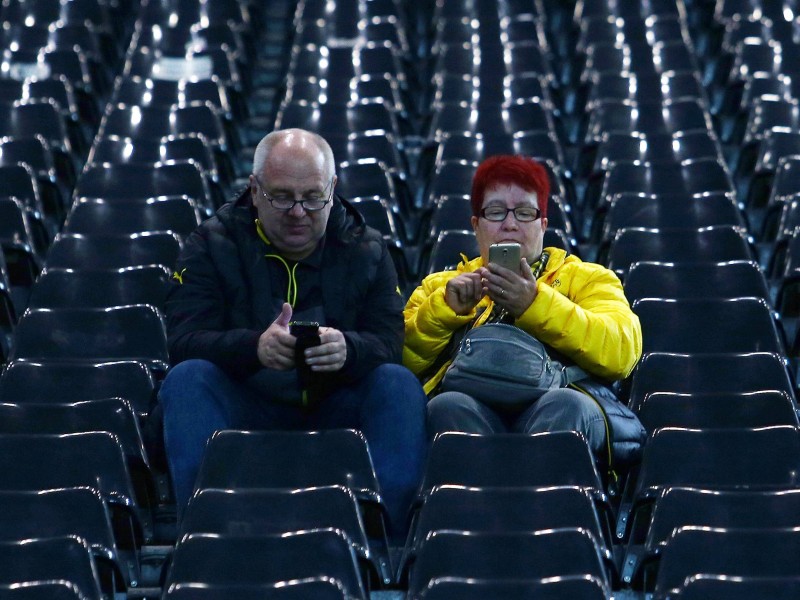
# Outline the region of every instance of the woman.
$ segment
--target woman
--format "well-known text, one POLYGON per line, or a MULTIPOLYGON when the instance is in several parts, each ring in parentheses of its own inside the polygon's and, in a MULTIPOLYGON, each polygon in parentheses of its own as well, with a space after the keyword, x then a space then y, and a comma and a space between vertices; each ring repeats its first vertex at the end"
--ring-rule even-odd
POLYGON ((404 364, 425 381, 425 392, 434 395, 428 406, 428 428, 431 436, 444 431, 460 431, 485 434, 508 431, 529 433, 562 430, 582 431, 594 452, 602 457, 613 442, 615 457, 627 462, 640 447, 645 432, 634 416, 619 403, 606 383, 628 376, 641 355, 642 341, 639 321, 626 300, 620 281, 613 272, 597 264, 586 263, 558 248, 543 248, 543 237, 547 226, 548 176, 542 165, 527 157, 502 155, 486 159, 476 170, 471 191, 472 221, 481 256, 461 263, 456 270, 435 273, 426 277, 411 296, 404 311, 405 323, 404 364), (497 321, 510 322, 540 340, 563 362, 579 366, 593 377, 576 388, 560 388, 547 392, 531 405, 516 412, 499 412, 463 392, 436 392, 464 330, 497 321), (498 243, 518 243, 522 247, 519 273, 488 262, 489 246, 498 243))

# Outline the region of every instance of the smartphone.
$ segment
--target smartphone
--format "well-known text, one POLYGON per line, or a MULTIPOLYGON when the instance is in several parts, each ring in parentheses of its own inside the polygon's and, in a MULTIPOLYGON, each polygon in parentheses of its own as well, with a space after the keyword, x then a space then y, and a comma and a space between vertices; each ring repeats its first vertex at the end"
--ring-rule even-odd
POLYGON ((297 338, 295 349, 295 360, 297 364, 305 365, 304 350, 308 348, 320 345, 319 326, 319 322, 303 321, 294 321, 289 324, 290 330, 290 334, 297 338))
POLYGON ((520 243, 500 243, 498 244, 492 244, 489 249, 489 262, 493 263, 518 273, 520 269, 521 251, 520 243))

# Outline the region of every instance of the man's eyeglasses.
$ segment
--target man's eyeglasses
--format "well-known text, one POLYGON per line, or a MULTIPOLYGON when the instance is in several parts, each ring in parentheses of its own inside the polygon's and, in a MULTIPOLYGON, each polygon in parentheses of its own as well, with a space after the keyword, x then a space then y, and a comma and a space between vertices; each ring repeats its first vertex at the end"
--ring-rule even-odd
POLYGON ((489 221, 496 222, 502 222, 507 218, 508 214, 513 212, 515 219, 520 222, 530 222, 535 221, 540 218, 541 212, 538 208, 526 206, 518 207, 511 209, 501 206, 491 206, 480 210, 480 216, 489 221))
POLYGON ((283 211, 289 211, 297 204, 301 205, 305 211, 312 212, 321 210, 332 200, 334 178, 332 177, 328 187, 330 188, 328 192, 323 191, 322 193, 309 195, 309 196, 297 201, 292 195, 284 194, 280 194, 273 196, 268 195, 263 186, 255 174, 254 177, 260 189, 263 196, 275 209, 283 211))

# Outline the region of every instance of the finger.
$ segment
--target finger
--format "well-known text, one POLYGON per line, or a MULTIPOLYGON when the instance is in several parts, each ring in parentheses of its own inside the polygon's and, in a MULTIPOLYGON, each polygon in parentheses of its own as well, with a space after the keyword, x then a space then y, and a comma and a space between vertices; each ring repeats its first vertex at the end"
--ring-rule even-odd
POLYGON ((523 278, 529 281, 536 281, 532 271, 530 266, 527 261, 527 259, 523 257, 520 264, 521 264, 520 271, 523 278))
POLYGON ((288 328, 289 323, 293 314, 292 307, 289 303, 283 303, 281 312, 279 316, 275 319, 274 324, 275 324, 282 328, 288 328))

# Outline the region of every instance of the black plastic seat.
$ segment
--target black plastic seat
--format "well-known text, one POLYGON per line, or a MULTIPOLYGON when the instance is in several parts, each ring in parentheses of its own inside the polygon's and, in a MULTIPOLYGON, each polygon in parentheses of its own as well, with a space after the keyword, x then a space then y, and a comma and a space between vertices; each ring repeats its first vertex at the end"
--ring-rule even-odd
MULTIPOLYGON (((753 429, 704 429, 662 428, 652 433, 645 447, 640 469, 634 483, 628 482, 623 502, 630 498, 631 513, 635 519, 639 510, 654 502, 663 489, 669 487, 682 486, 718 489, 738 489, 769 490, 798 487, 795 476, 800 460, 800 430, 792 426, 773 426, 753 429), (730 460, 735 453, 737 459, 730 460)), ((618 523, 618 536, 627 516, 625 509, 621 508, 618 523)))
POLYGON ((639 132, 609 132, 604 136, 597 149, 593 171, 595 173, 608 170, 613 163, 620 162, 634 161, 660 163, 672 161, 679 162, 690 159, 711 158, 722 158, 722 151, 719 142, 713 134, 706 130, 699 129, 667 133, 644 134, 639 132))
POLYGON ((192 133, 164 137, 158 140, 121 138, 114 136, 107 136, 95 142, 87 158, 87 164, 93 165, 106 164, 139 163, 150 165, 191 161, 197 164, 205 175, 213 182, 231 183, 233 175, 226 160, 219 162, 211 146, 202 134, 192 133))
POLYGON ((420 272, 426 274, 455 269, 458 264, 463 260, 462 254, 469 259, 479 256, 479 249, 476 236, 472 230, 444 230, 439 233, 431 248, 428 255, 422 257, 420 272))
POLYGON ((86 360, 94 362, 103 362, 119 360, 135 360, 145 362, 151 368, 158 371, 166 371, 169 360, 167 352, 165 327, 160 313, 151 305, 131 305, 99 309, 35 309, 27 312, 17 325, 14 348, 11 355, 11 359, 46 360, 86 360))
POLYGON ((154 377, 145 364, 133 361, 121 361, 101 363, 73 362, 39 362, 18 360, 7 364, 0 378, 0 397, 3 402, 16 403, 69 403, 113 397, 122 398, 129 402, 140 416, 149 411, 155 390, 154 377))
POLYGON ((603 497, 601 480, 592 457, 584 438, 575 432, 554 432, 530 435, 507 434, 488 436, 481 436, 449 432, 438 435, 434 441, 429 456, 424 477, 420 487, 419 499, 423 500, 439 485, 458 485, 470 487, 519 487, 576 486, 591 490, 595 497, 603 497), (535 461, 526 460, 528 456, 541 457, 535 461))
POLYGON ((665 489, 656 501, 652 517, 648 523, 634 524, 633 543, 628 546, 625 575, 622 576, 639 588, 644 578, 652 579, 659 559, 670 536, 676 529, 686 526, 725 528, 729 527, 750 529, 788 527, 796 527, 800 521, 798 507, 800 500, 800 490, 754 491, 709 490, 693 488, 674 487, 665 489))
POLYGON ((7 265, 9 282, 16 286, 32 287, 42 267, 42 257, 47 248, 48 238, 42 222, 18 200, 14 197, 0 197, 0 245, 4 254, 7 265))
POLYGON ((372 569, 371 574, 382 584, 390 583, 393 576, 386 547, 381 548, 378 540, 369 541, 354 492, 342 486, 322 486, 302 489, 200 489, 192 498, 183 516, 178 539, 194 533, 206 533, 224 536, 255 536, 279 534, 296 531, 331 528, 344 532, 351 543, 360 563, 372 569), (231 515, 236 515, 235 522, 230 520, 231 515))
POLYGON ((690 195, 716 192, 733 194, 735 190, 730 176, 726 167, 720 158, 701 158, 699 159, 688 159, 681 162, 665 163, 615 162, 611 165, 602 180, 602 186, 588 189, 584 199, 584 205, 590 207, 600 206, 600 211, 617 194, 627 192, 650 194, 684 193, 690 195))
POLYGON ((213 208, 212 195, 200 166, 191 161, 172 161, 152 164, 113 164, 91 165, 84 170, 74 191, 74 197, 99 198, 110 200, 128 200, 166 196, 186 196, 195 200, 200 206, 213 208))
POLYGON ((35 214, 44 215, 45 209, 37 178, 32 169, 26 163, 18 163, 14 165, 0 165, 0 175, 4 183, 3 197, 13 197, 25 208, 35 214))
POLYGON ((89 487, 97 490, 115 513, 113 519, 128 519, 127 526, 123 520, 118 521, 122 531, 127 530, 135 545, 141 543, 141 519, 145 517, 148 498, 137 498, 131 477, 118 437, 108 432, 96 431, 71 434, 7 434, 0 436, 1 460, 4 476, 0 488, 5 491, 30 491, 77 487, 89 487))
POLYGON ((797 597, 800 592, 800 577, 796 576, 778 577, 763 577, 759 576, 751 577, 733 577, 722 575, 705 575, 701 574, 691 576, 686 579, 680 589, 680 596, 682 600, 747 600, 760 594, 773 600, 790 600, 797 597))
POLYGON ((361 198, 380 197, 390 202, 391 207, 399 212, 409 210, 410 198, 401 178, 391 171, 385 163, 375 159, 361 159, 356 162, 343 162, 338 165, 337 191, 348 198, 361 198))
POLYGON ((655 582, 654 597, 660 600, 672 594, 682 586, 687 577, 700 573, 710 573, 730 576, 777 577, 795 578, 799 574, 797 564, 791 558, 800 553, 800 535, 797 529, 751 529, 686 527, 674 533, 667 542, 659 567, 658 575, 655 582))
POLYGON ((49 269, 39 277, 30 297, 29 308, 98 308, 135 304, 149 304, 160 310, 163 310, 169 273, 164 267, 156 265, 148 265, 115 270, 87 270, 49 269))
POLYGON ((623 279, 633 262, 650 261, 685 263, 708 262, 722 262, 740 260, 750 261, 754 260, 752 249, 743 229, 730 226, 714 226, 701 229, 650 229, 634 227, 621 229, 617 231, 609 246, 607 255, 599 259, 623 279))
POLYGON ((68 233, 89 235, 101 232, 105 235, 121 235, 160 231, 171 231, 184 238, 194 231, 202 220, 199 208, 192 198, 185 196, 115 200, 109 200, 102 198, 76 198, 61 231, 68 233))
POLYGON ((636 408, 648 394, 658 392, 699 393, 741 393, 777 390, 793 397, 794 392, 784 360, 779 354, 759 353, 729 353, 726 349, 724 353, 708 354, 645 353, 632 376, 629 405, 636 408))
POLYGON ((764 298, 741 297, 716 299, 670 299, 648 298, 635 301, 632 307, 642 323, 644 352, 709 353, 734 353, 757 352, 783 353, 783 344, 770 308, 764 298), (748 327, 731 327, 731 323, 747 323, 748 327))
POLYGON ((105 398, 68 403, 59 402, 37 403, 22 400, 15 403, 0 402, 0 413, 2 417, 0 427, 0 434, 22 433, 27 434, 65 434, 95 431, 108 431, 116 436, 126 456, 132 464, 140 468, 149 468, 149 463, 138 421, 130 403, 125 398, 105 398))
POLYGON ((785 392, 774 390, 768 391, 737 393, 693 393, 655 392, 648 395, 635 408, 641 422, 650 433, 662 427, 707 428, 729 428, 762 427, 781 425, 800 427, 792 398, 785 392))
POLYGON ((596 214, 594 228, 599 231, 602 225, 601 240, 611 240, 618 231, 626 227, 638 227, 654 229, 698 229, 715 226, 724 225, 746 228, 747 224, 732 192, 708 192, 695 194, 681 193, 651 194, 627 192, 614 195, 611 199, 604 217, 596 214))
POLYGON ((178 235, 170 232, 148 232, 139 234, 110 236, 102 235, 60 234, 53 243, 47 256, 46 268, 77 269, 117 269, 145 265, 161 265, 170 270, 175 264, 182 245, 178 235))
POLYGON ((203 583, 176 583, 166 589, 163 596, 165 600, 225 600, 234 597, 241 600, 303 600, 311 597, 317 600, 350 600, 349 595, 341 582, 331 577, 324 576, 313 578, 306 578, 299 580, 281 581, 276 583, 247 585, 246 584, 214 585, 203 583))
POLYGON ((28 582, 64 582, 72 591, 81 594, 73 597, 88 600, 100 600, 104 597, 103 592, 113 591, 102 589, 96 565, 86 540, 76 536, 64 537, 40 538, 9 542, 0 542, 0 585, 22 584, 28 582))
POLYGON ((75 584, 70 581, 65 580, 63 581, 43 582, 35 581, 25 582, 24 587, 17 584, 0 584, 0 597, 3 600, 85 600, 87 598, 75 584))
POLYGON ((592 576, 607 584, 609 577, 602 559, 602 554, 591 534, 582 529, 572 528, 519 533, 486 533, 443 531, 432 532, 422 545, 416 560, 411 564, 409 587, 409 596, 415 598, 435 579, 446 577, 478 579, 515 580, 526 578, 535 578, 573 576, 592 576))
POLYGON ((332 430, 316 432, 283 432, 279 431, 259 432, 229 431, 216 432, 209 442, 196 483, 196 490, 211 488, 244 489, 254 488, 300 488, 333 485, 341 485, 351 490, 367 512, 365 520, 369 527, 383 512, 382 499, 366 441, 361 433, 351 430, 332 430), (242 461, 241 456, 247 456, 249 461, 242 461))
POLYGON ((411 560, 432 533, 441 530, 506 533, 577 527, 589 531, 601 549, 610 557, 611 534, 604 516, 599 515, 594 500, 586 490, 572 486, 537 488, 530 487, 480 488, 451 485, 442 485, 432 489, 419 510, 406 550, 409 554, 406 560, 411 560))
POLYGON ((421 600, 480 600, 491 597, 496 598, 516 598, 520 600, 555 600, 563 598, 574 600, 606 600, 612 596, 606 584, 597 577, 588 576, 566 576, 536 580, 510 581, 486 580, 477 580, 473 578, 442 577, 433 579, 417 597, 421 600))
POLYGON ((305 127, 324 136, 330 133, 337 134, 345 132, 385 131, 396 136, 401 135, 401 128, 394 110, 381 98, 366 98, 348 104, 344 110, 339 106, 312 102, 298 101, 281 107, 275 121, 275 128, 305 127))
POLYGON ((766 280, 757 263, 750 261, 735 261, 712 263, 687 263, 647 262, 634 262, 626 276, 624 286, 626 296, 630 302, 643 298, 730 298, 747 296, 763 298, 769 302, 770 296, 766 280))
POLYGON ((746 177, 750 175, 746 192, 746 204, 750 206, 762 206, 766 204, 770 194, 772 186, 780 161, 783 157, 800 155, 800 131, 791 131, 783 129, 773 129, 766 132, 762 142, 760 143, 758 156, 755 165, 750 169, 740 165, 739 169, 740 175, 746 177))
POLYGON ((47 215, 61 218, 67 209, 70 191, 74 185, 75 175, 71 169, 64 170, 63 165, 57 170, 55 157, 47 141, 42 136, 38 135, 33 137, 17 138, 6 138, 0 140, 0 166, 12 166, 23 163, 29 166, 36 177, 43 206, 47 215))
MULTIPOLYGON (((123 590, 130 581, 130 575, 137 573, 134 566, 129 573, 122 560, 122 555, 129 559, 136 558, 129 552, 118 550, 110 513, 101 495, 97 490, 86 487, 76 487, 38 491, 0 491, 0 507, 2 511, 2 542, 30 539, 76 536, 86 541, 94 557, 102 581, 116 582, 123 590)), ((0 598, 5 596, 0 592, 0 598)))
POLYGON ((342 532, 331 529, 297 532, 289 534, 252 537, 193 534, 186 537, 177 545, 166 578, 165 589, 169 590, 177 584, 200 583, 215 585, 238 585, 269 584, 284 581, 323 577, 334 578, 341 582, 350 597, 363 600, 367 597, 363 583, 359 575, 356 557, 350 542, 342 532))

